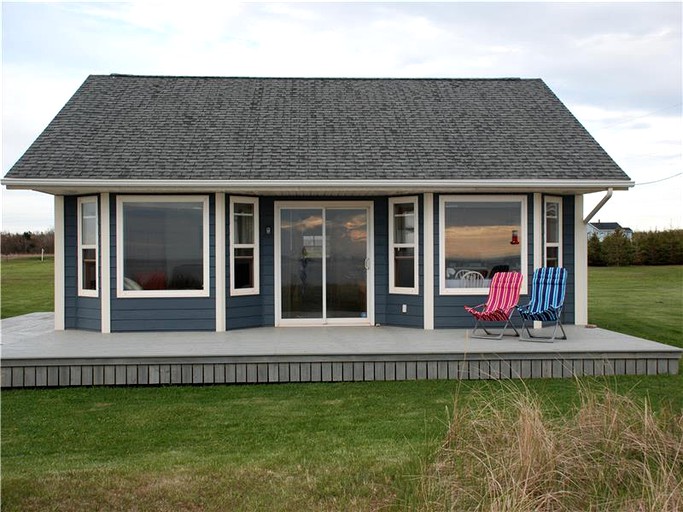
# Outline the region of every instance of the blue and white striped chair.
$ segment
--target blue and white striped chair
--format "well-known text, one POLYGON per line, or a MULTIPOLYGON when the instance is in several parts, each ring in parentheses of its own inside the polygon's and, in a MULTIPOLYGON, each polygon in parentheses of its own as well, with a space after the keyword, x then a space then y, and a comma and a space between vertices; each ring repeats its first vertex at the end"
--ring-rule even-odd
POLYGON ((567 278, 567 272, 565 268, 551 267, 545 267, 534 270, 530 302, 526 305, 516 307, 523 321, 520 339, 526 341, 539 341, 552 342, 556 339, 568 339, 561 323, 561 318, 565 295, 567 278), (551 336, 535 336, 531 334, 527 321, 533 325, 533 321, 554 322, 554 329, 551 336), (558 326, 562 333, 562 337, 556 337, 558 326), (526 329, 526 337, 524 332, 526 329))

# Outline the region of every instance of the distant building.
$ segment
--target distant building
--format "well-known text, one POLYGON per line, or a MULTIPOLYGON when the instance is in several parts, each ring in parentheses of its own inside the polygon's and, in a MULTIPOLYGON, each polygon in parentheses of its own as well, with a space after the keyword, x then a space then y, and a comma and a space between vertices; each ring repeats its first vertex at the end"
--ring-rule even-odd
POLYGON ((589 222, 586 227, 588 238, 594 234, 596 235, 601 242, 606 237, 618 230, 622 231, 629 240, 633 237, 633 231, 627 227, 622 227, 619 223, 613 222, 589 222))

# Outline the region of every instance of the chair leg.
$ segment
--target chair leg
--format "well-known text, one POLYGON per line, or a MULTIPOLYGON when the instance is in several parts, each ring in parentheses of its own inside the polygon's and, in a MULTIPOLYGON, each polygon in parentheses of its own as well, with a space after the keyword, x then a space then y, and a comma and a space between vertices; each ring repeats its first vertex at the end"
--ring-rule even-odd
POLYGON ((484 327, 478 319, 475 320, 475 325, 470 336, 470 337, 480 339, 496 339, 498 340, 503 338, 503 336, 511 336, 520 337, 520 334, 510 320, 508 317, 505 324, 499 333, 495 333, 491 332, 484 327), (505 334, 505 330, 509 327, 513 329, 515 334, 505 334), (477 329, 481 329, 486 334, 476 334, 477 329))
POLYGON ((567 337, 560 320, 559 316, 555 323, 552 335, 550 336, 544 336, 532 335, 529 328, 526 324, 526 319, 523 319, 522 334, 520 337, 521 342, 522 341, 540 342, 551 343, 557 339, 566 341, 567 337), (562 333, 562 337, 557 337, 556 335, 558 326, 562 333), (526 328, 527 337, 523 336, 523 331, 526 328))

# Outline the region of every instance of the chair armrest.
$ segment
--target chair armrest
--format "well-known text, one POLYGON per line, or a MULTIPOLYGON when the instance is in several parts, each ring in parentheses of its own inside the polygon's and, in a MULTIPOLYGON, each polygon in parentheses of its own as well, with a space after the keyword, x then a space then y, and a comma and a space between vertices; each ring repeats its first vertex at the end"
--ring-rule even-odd
POLYGON ((475 310, 476 310, 480 308, 484 309, 483 308, 487 305, 485 303, 474 306, 464 306, 462 307, 469 308, 475 310))

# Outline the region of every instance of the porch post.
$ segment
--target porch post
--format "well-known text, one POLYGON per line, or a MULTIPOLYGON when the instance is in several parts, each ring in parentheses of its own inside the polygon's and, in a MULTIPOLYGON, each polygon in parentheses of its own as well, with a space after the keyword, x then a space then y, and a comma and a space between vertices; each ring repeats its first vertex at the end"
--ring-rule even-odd
POLYGON ((424 237, 423 250, 424 258, 423 262, 424 288, 423 304, 424 330, 434 330, 434 197, 433 193, 424 193, 424 222, 424 237))
MULTIPOLYGON (((544 260, 543 233, 543 222, 544 218, 543 205, 543 198, 541 193, 533 193, 533 264, 534 270, 542 267, 544 260)), ((534 328, 538 329, 542 328, 542 322, 538 321, 534 321, 534 328)), ((531 287, 532 283, 527 281, 527 288, 529 295, 531 292, 531 287)), ((529 281, 532 278, 529 275, 529 281)))
POLYGON ((576 195, 574 203, 574 253, 575 257, 574 265, 575 287, 574 293, 575 299, 575 319, 574 323, 577 325, 586 325, 588 322, 588 307, 587 303, 588 293, 587 246, 587 236, 586 229, 583 219, 583 206, 584 200, 583 195, 576 195))
POLYGON ((541 193, 533 193, 533 242, 533 264, 534 270, 543 266, 543 202, 541 193))
MULTIPOLYGON (((215 294, 216 332, 225 332, 226 328, 226 276, 225 272, 226 264, 226 224, 225 193, 220 192, 215 194, 215 281, 215 294)), ((258 236, 257 232, 254 236, 258 236)))
POLYGON ((64 242, 64 196, 55 195, 54 198, 54 314, 54 330, 65 330, 65 306, 64 302, 65 286, 65 278, 64 259, 65 255, 64 242))
POLYGON ((110 194, 105 192, 100 194, 100 267, 101 319, 101 333, 111 333, 111 317, 110 313, 111 297, 110 287, 111 283, 110 277, 111 277, 110 245, 111 241, 110 236, 110 194))

